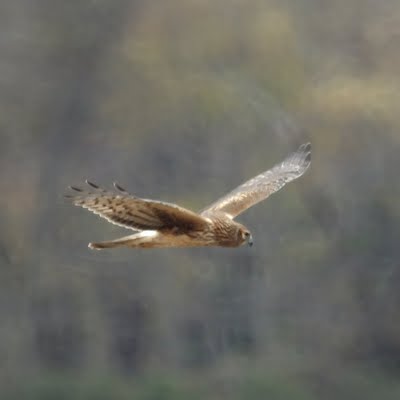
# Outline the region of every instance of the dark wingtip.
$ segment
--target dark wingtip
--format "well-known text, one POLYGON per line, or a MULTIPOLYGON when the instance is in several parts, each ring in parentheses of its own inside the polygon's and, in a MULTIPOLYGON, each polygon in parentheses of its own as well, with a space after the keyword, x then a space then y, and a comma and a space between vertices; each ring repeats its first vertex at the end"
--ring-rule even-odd
POLYGON ((116 182, 113 182, 113 186, 118 190, 121 192, 126 193, 126 190, 116 182))
POLYGON ((299 147, 299 151, 297 151, 303 155, 304 155, 304 162, 309 164, 311 161, 311 151, 312 147, 310 142, 308 142, 303 144, 299 147))
POLYGON ((299 148, 300 151, 306 152, 310 152, 312 147, 310 142, 309 142, 302 144, 299 148))
POLYGON ((83 192, 83 189, 79 188, 80 187, 72 186, 72 185, 68 187, 69 189, 79 192, 83 192))
POLYGON ((86 184, 92 187, 92 188, 99 189, 99 186, 96 184, 86 179, 85 182, 86 184))

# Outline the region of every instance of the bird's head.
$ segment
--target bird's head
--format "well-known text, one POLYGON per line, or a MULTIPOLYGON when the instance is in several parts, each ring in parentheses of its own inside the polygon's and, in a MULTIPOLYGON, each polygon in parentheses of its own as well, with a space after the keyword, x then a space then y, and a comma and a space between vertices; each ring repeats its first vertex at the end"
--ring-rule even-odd
POLYGON ((242 245, 246 243, 251 247, 253 244, 253 240, 252 236, 250 232, 247 228, 243 226, 239 226, 238 231, 238 242, 242 245))

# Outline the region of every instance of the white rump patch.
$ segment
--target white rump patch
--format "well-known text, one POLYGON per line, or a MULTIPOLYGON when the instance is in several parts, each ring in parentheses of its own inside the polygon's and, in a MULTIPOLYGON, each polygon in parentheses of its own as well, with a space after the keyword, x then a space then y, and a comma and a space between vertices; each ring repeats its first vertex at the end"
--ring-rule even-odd
POLYGON ((137 238, 153 238, 159 235, 159 232, 154 230, 145 230, 133 235, 137 238))

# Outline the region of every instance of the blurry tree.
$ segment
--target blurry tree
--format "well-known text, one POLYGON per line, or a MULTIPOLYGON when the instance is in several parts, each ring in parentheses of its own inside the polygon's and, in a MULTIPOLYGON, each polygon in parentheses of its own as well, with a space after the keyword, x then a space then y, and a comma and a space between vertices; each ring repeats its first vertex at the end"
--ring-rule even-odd
POLYGON ((0 396, 18 397, 95 398, 112 393, 113 398, 187 398, 199 393, 208 398, 379 398, 397 399, 400 352, 398 218, 400 214, 398 176, 400 143, 399 128, 400 59, 398 49, 400 6, 398 0, 373 1, 269 0, 229 1, 225 0, 85 1, 16 0, 0 3, 0 176, 3 194, 0 198, 0 371, 0 396), (251 176, 273 165, 304 140, 313 142, 313 165, 307 176, 239 218, 252 229, 256 246, 251 250, 196 249, 89 253, 85 242, 114 236, 119 229, 63 204, 61 196, 65 186, 90 178, 105 184, 117 180, 138 196, 163 198, 197 210, 251 176), (80 377, 71 382, 68 375, 80 377))

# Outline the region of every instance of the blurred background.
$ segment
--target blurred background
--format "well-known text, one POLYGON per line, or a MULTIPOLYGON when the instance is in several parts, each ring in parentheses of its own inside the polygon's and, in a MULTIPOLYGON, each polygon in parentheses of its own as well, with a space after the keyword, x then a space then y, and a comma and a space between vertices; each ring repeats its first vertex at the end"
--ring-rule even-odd
POLYGON ((115 1, 5 0, 0 3, 0 136, 0 399, 236 399, 400 399, 400 246, 399 160, 400 146, 400 4, 398 0, 295 0, 193 0, 115 1), (67 186, 90 179, 109 188, 114 179, 135 195, 169 201, 198 210, 252 176, 274 165, 307 140, 313 143, 313 166, 303 177, 238 218, 254 233, 254 248, 89 251, 86 243, 126 235, 125 231, 66 203, 63 198, 67 186))

